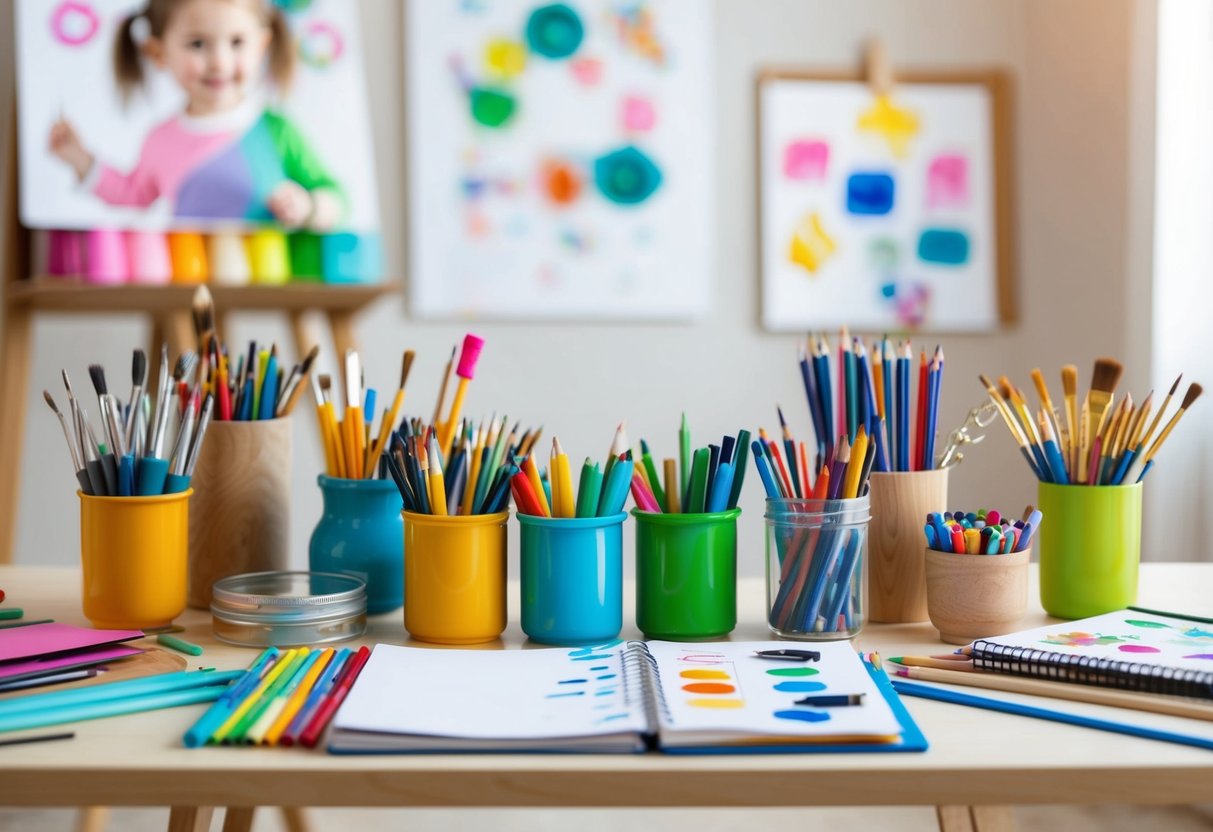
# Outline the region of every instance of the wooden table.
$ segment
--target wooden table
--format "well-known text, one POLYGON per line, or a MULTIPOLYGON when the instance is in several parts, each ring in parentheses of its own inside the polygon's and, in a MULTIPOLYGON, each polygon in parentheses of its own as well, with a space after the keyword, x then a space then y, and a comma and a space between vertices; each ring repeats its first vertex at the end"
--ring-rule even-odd
MULTIPOLYGON (((655 754, 610 756, 506 755, 333 756, 303 749, 183 748, 181 735, 203 710, 201 705, 78 723, 73 741, 0 748, 0 806, 173 806, 172 829, 191 829, 210 813, 193 807, 233 806, 232 818, 248 816, 256 805, 316 806, 589 807, 606 805, 759 807, 854 805, 936 805, 942 829, 1011 829, 1010 804, 1187 804, 1209 800, 1213 787, 1213 754, 1203 750, 911 698, 904 701, 932 744, 925 754, 856 754, 686 757, 655 754)), ((82 623, 77 570, 0 566, 0 585, 28 616, 82 623)), ((1195 612, 1208 608, 1213 581, 1213 563, 1143 565, 1139 603, 1147 607, 1195 612)), ((942 649, 931 625, 870 625, 856 645, 894 656, 942 649)), ((211 636, 209 614, 189 610, 180 620, 188 639, 206 646, 206 653, 190 667, 246 668, 257 652, 221 645, 211 636)), ((737 640, 764 639, 762 581, 741 581, 737 640)), ((365 642, 408 643, 399 613, 374 619, 365 642)), ((517 648, 523 638, 515 620, 495 647, 517 648)), ((1033 594, 1033 609, 1023 627, 1048 623, 1033 594)), ((509 603, 517 607, 517 584, 512 585, 509 603)), ((639 636, 630 626, 623 635, 639 636)))

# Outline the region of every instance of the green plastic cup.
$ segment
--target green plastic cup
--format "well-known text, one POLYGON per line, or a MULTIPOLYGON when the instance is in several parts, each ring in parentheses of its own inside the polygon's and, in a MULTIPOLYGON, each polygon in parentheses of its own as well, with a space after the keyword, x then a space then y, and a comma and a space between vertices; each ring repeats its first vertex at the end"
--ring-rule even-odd
POLYGON ((682 514, 649 513, 635 509, 631 512, 636 519, 636 606, 637 625, 647 638, 678 641, 712 640, 732 632, 736 624, 736 565, 737 519, 742 509, 736 508, 725 512, 682 514))
POLYGON ((1038 489, 1038 507, 1043 515, 1039 538, 1041 599, 1044 610, 1054 617, 1070 619, 1084 618, 1122 609, 1136 602, 1141 540, 1143 487, 1141 483, 1116 486, 1057 485, 1041 482, 1038 489))

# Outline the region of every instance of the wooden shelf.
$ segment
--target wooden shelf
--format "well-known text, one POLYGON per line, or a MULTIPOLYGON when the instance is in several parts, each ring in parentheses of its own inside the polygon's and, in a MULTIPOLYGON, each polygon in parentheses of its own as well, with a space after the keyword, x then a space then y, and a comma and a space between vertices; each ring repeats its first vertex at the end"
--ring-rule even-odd
MULTIPOLYGON (((36 277, 7 283, 5 292, 7 304, 37 310, 86 313, 149 312, 189 309, 197 284, 96 286, 71 279, 52 277, 36 277)), ((332 310, 357 311, 379 299, 398 291, 396 284, 348 285, 306 284, 231 286, 208 284, 218 310, 225 312, 241 310, 292 311, 305 310, 332 310)))

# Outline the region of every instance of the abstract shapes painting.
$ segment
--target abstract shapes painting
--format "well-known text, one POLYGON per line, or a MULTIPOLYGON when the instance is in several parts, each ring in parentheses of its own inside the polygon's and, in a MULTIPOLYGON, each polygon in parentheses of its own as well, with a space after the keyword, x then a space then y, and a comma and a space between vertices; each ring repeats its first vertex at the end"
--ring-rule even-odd
POLYGON ((902 75, 891 91, 878 94, 859 78, 766 72, 759 79, 759 131, 760 251, 764 326, 777 331, 848 326, 865 331, 987 331, 1014 318, 1010 225, 1005 80, 998 72, 930 76, 902 75))
MULTIPOLYGON (((712 258, 712 105, 711 6, 698 0, 581 0, 552 3, 528 0, 412 0, 406 14, 410 210, 409 279, 412 312, 420 317, 502 319, 689 319, 707 310, 712 258)), ((797 165, 818 166, 815 157, 797 165)))

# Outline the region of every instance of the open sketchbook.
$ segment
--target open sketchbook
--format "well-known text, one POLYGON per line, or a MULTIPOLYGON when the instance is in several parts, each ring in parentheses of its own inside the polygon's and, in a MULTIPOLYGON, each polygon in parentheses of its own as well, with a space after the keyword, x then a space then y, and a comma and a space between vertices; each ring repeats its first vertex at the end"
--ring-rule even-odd
POLYGON ((377 645, 335 719, 328 748, 335 753, 445 752, 462 751, 639 752, 651 747, 676 753, 812 751, 921 751, 927 743, 882 674, 869 668, 847 642, 794 646, 821 652, 819 661, 802 663, 758 658, 755 651, 790 647, 787 642, 725 642, 721 643, 617 642, 594 647, 496 651, 465 651, 377 645), (861 706, 823 707, 796 703, 810 696, 864 694, 861 706))

